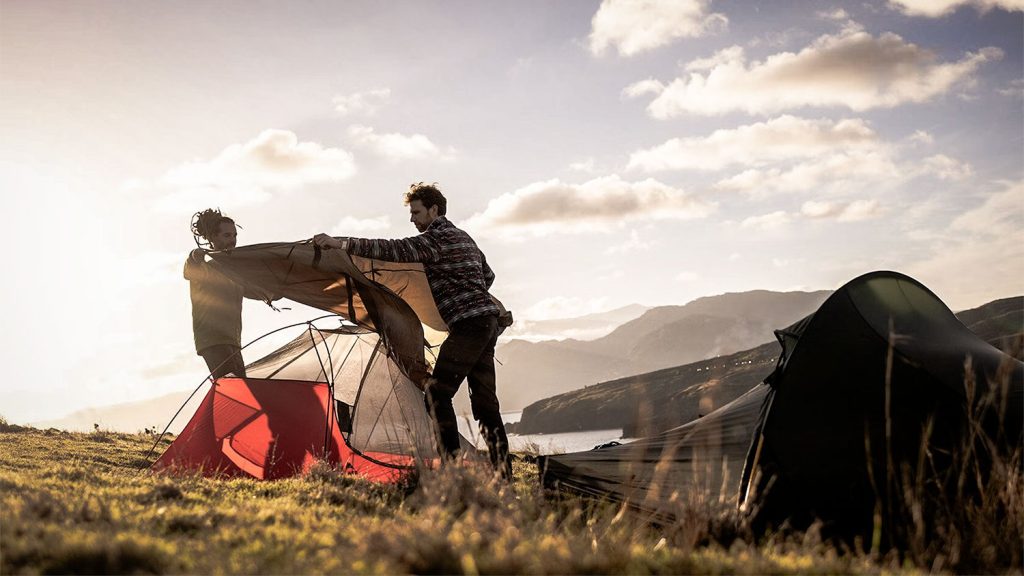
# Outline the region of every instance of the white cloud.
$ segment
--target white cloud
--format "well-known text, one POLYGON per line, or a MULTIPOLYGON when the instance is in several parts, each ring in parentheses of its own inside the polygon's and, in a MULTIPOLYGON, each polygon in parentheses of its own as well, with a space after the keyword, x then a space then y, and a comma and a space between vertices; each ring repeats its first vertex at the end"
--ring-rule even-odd
POLYGON ((957 62, 939 62, 933 53, 888 32, 875 38, 855 25, 849 25, 839 34, 822 36, 798 52, 782 52, 774 54, 762 61, 748 61, 742 49, 735 46, 721 51, 709 59, 700 59, 690 63, 696 67, 687 76, 674 79, 657 92, 658 82, 650 79, 626 88, 625 95, 658 94, 646 108, 653 117, 663 119, 689 114, 715 115, 738 111, 754 114, 768 114, 790 109, 809 107, 843 107, 858 111, 925 102, 961 86, 969 85, 977 69, 984 63, 1002 58, 1003 52, 996 48, 985 48, 975 53, 968 53, 957 62))
POLYGON ((767 214, 749 217, 743 220, 739 225, 743 228, 753 228, 767 231, 779 229, 785 227, 792 221, 792 217, 784 211, 780 210, 767 214))
POLYGON ((349 137, 359 146, 371 149, 377 154, 393 161, 402 160, 409 160, 432 159, 444 161, 451 161, 456 157, 457 151, 450 147, 444 150, 440 148, 427 137, 421 134, 406 135, 398 133, 377 134, 371 126, 354 125, 348 128, 349 137))
POLYGON ((836 203, 825 201, 809 201, 804 203, 801 209, 801 213, 805 216, 811 218, 823 218, 837 215, 839 208, 836 203))
POLYGON ((921 171, 925 174, 930 174, 944 180, 962 180, 974 175, 973 168, 968 164, 942 154, 938 154, 924 159, 921 165, 921 171))
POLYGON ((677 282, 686 283, 691 283, 700 278, 700 275, 694 272, 688 271, 681 271, 675 275, 673 279, 677 282))
POLYGON ((983 192, 975 208, 963 212, 948 225, 941 228, 927 243, 929 251, 921 260, 910 265, 909 272, 916 277, 941 279, 941 284, 933 286, 954 308, 978 305, 992 299, 1024 293, 1024 201, 1024 181, 1002 182, 997 189, 983 192))
POLYGON ((350 216, 346 216, 331 229, 330 234, 334 236, 345 236, 354 235, 367 232, 377 232, 387 230, 391 225, 390 218, 386 215, 373 218, 360 219, 350 216))
POLYGON ((843 8, 835 8, 831 10, 817 12, 817 17, 824 20, 839 21, 845 21, 850 19, 849 15, 843 8))
POLYGON ((1024 79, 1019 78, 1009 82, 1009 84, 1005 87, 997 90, 998 93, 1005 96, 1020 98, 1024 97, 1024 79))
POLYGON ((866 220, 878 217, 882 214, 880 203, 873 199, 863 199, 850 202, 809 201, 804 203, 801 209, 801 215, 806 218, 817 219, 833 219, 843 222, 849 222, 866 220))
POLYGON ((914 134, 910 136, 909 140, 913 143, 917 144, 930 145, 934 143, 934 139, 933 135, 926 131, 922 130, 916 130, 914 134))
POLYGON ((473 216, 466 222, 466 226, 485 234, 514 239, 523 235, 542 236, 561 233, 606 232, 620 227, 629 221, 658 220, 682 220, 706 217, 716 209, 714 204, 652 179, 636 182, 628 182, 615 175, 590 180, 582 184, 564 183, 557 179, 534 183, 490 201, 484 212, 473 216))
POLYGON ((636 82, 626 87, 623 91, 623 96, 630 98, 638 97, 650 94, 655 96, 664 91, 665 87, 663 83, 654 79, 647 79, 645 80, 636 82))
POLYGON ((627 169, 649 172, 676 170, 705 171, 721 171, 739 167, 738 171, 714 183, 715 190, 745 193, 757 198, 777 193, 814 191, 821 194, 861 193, 868 190, 892 189, 898 183, 922 176, 947 180, 962 180, 974 174, 969 164, 942 154, 921 157, 911 152, 915 149, 933 143, 933 136, 920 130, 896 143, 884 142, 870 125, 863 119, 808 119, 785 115, 765 121, 716 131, 707 136, 671 139, 662 144, 631 153, 627 169))
POLYGON ((775 162, 805 158, 813 158, 837 151, 869 150, 880 146, 877 135, 863 119, 830 120, 826 119, 811 120, 786 115, 766 121, 730 129, 717 130, 707 137, 675 138, 655 147, 631 153, 627 169, 639 169, 649 172, 665 170, 719 170, 730 165, 759 166, 775 162))
MULTIPOLYGON (((293 132, 282 130, 266 130, 255 138, 243 144, 232 144, 212 159, 192 161, 169 170, 152 186, 165 194, 156 207, 165 210, 193 209, 203 205, 237 206, 264 203, 272 197, 271 191, 294 189, 311 184, 342 181, 352 176, 357 170, 351 153, 339 148, 326 148, 314 142, 300 142, 293 132)), ((129 189, 136 190, 146 186, 137 181, 128 185, 129 189)))
MULTIPOLYGON (((1024 231, 1024 181, 1019 181, 1015 183, 1005 185, 1005 189, 989 194, 981 205, 958 216, 950 225, 951 230, 955 233, 975 234, 985 236, 1001 236, 1020 239, 1024 231)), ((1020 248, 1024 252, 1024 241, 1020 248)))
POLYGON ((376 88, 367 91, 344 95, 335 96, 332 101, 336 111, 342 116, 357 115, 374 115, 378 110, 390 97, 390 89, 386 88, 376 88))
POLYGON ((994 8, 999 8, 1009 11, 1019 11, 1024 10, 1024 0, 890 0, 889 6, 911 16, 921 16, 935 18, 951 14, 963 6, 971 6, 984 13, 994 8))
POLYGON ((746 170, 716 183, 715 189, 745 193, 755 197, 762 197, 776 193, 808 191, 813 190, 821 194, 848 192, 874 188, 883 183, 890 185, 906 180, 910 175, 894 160, 892 152, 885 146, 874 149, 828 154, 789 166, 746 170))
POLYGON ((592 30, 589 38, 591 52, 596 55, 602 54, 610 47, 614 47, 620 55, 630 56, 666 45, 680 38, 697 37, 726 28, 728 21, 724 15, 707 11, 711 0, 603 0, 597 12, 592 19, 592 30))
POLYGON ((913 153, 913 149, 933 144, 933 136, 919 130, 896 145, 881 141, 865 122, 858 120, 843 120, 832 125, 826 120, 812 121, 783 117, 733 130, 721 130, 707 138, 670 141, 664 145, 634 154, 629 166, 641 165, 649 170, 677 168, 720 170, 735 164, 745 168, 714 183, 714 189, 729 192, 741 192, 756 198, 775 194, 813 191, 820 195, 862 194, 873 191, 893 190, 902 183, 918 178, 931 178, 943 180, 963 180, 975 175, 970 164, 943 154, 922 157, 913 153), (773 141, 786 142, 773 149, 773 141))
POLYGON ((798 27, 792 27, 779 31, 769 29, 765 30, 759 35, 749 40, 747 44, 750 48, 763 47, 778 49, 791 45, 803 39, 810 37, 811 35, 806 29, 798 27))
MULTIPOLYGON (((712 70, 722 65, 726 65, 739 58, 743 58, 744 51, 742 47, 738 46, 734 46, 720 51, 710 57, 694 59, 685 65, 685 71, 694 72, 712 70)), ((660 81, 649 79, 646 82, 650 83, 645 92, 657 94, 661 90, 655 91, 659 88, 663 89, 663 85, 660 81)))

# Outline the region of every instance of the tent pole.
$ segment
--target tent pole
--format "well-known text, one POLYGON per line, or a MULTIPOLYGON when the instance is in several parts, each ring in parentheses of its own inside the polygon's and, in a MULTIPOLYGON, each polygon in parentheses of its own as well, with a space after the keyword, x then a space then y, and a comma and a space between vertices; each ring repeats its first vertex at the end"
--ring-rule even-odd
MULTIPOLYGON (((334 369, 329 347, 325 345, 325 352, 326 352, 329 370, 324 366, 323 359, 315 342, 314 343, 314 350, 316 354, 328 388, 327 409, 327 420, 325 424, 325 432, 323 450, 323 457, 326 459, 329 450, 330 436, 334 408, 334 393, 333 370, 334 369)), ((315 340, 312 335, 315 328, 311 322, 308 326, 308 330, 311 340, 315 340)), ((321 338, 321 342, 326 342, 321 331, 317 328, 316 329, 321 338)))

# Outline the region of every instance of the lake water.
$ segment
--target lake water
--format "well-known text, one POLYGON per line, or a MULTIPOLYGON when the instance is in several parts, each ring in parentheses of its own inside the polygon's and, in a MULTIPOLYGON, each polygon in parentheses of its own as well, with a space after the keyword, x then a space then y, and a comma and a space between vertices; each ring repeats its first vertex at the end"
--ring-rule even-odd
MULTIPOLYGON (((613 440, 622 441, 622 428, 617 429, 593 430, 576 432, 545 434, 530 434, 526 435, 508 434, 510 447, 513 452, 526 452, 546 455, 590 450, 597 446, 613 440)), ((486 445, 477 430, 475 422, 460 416, 459 423, 459 428, 463 435, 470 439, 481 449, 485 449, 486 445)), ((503 420, 508 423, 518 422, 521 417, 522 412, 502 412, 503 420)))

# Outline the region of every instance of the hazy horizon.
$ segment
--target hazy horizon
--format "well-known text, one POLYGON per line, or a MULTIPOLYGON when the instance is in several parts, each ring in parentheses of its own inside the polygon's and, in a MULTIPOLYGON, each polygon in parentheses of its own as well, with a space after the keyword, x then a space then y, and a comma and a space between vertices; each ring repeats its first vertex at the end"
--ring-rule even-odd
MULTIPOLYGON (((195 389, 186 387, 184 381, 181 389, 128 403, 115 402, 110 404, 85 406, 49 419, 16 423, 37 426, 47 426, 58 425, 73 430, 90 431, 96 423, 102 428, 106 428, 102 418, 96 414, 108 409, 116 408, 120 411, 133 410, 140 407, 152 411, 156 404, 152 401, 175 398, 175 406, 184 401, 186 394, 195 389), (78 424, 68 428, 68 421, 78 420, 78 424)), ((610 322, 602 330, 571 330, 557 334, 539 335, 532 333, 520 333, 512 332, 512 328, 521 327, 525 321, 520 320, 504 334, 500 340, 497 357, 499 361, 503 360, 501 345, 513 340, 524 340, 532 343, 569 339, 588 341, 593 341, 609 334, 622 325, 656 308, 634 303, 622 307, 571 318, 550 319, 546 322, 570 321, 587 318, 599 317, 606 313, 614 312, 623 308, 642 307, 643 311, 620 322, 610 322)), ((205 382, 202 382, 186 406, 174 420, 170 431, 175 433, 185 426, 192 414, 205 395, 205 382)), ((161 411, 158 417, 150 418, 136 428, 140 430, 144 427, 152 429, 162 430, 172 416, 171 403, 166 403, 166 411, 161 411)), ((521 414, 523 407, 512 409, 503 409, 502 414, 521 414)), ((460 423, 471 416, 466 408, 466 413, 460 413, 460 423)), ((766 332, 764 341, 771 342, 772 336, 766 332)), ((704 296, 698 299, 719 296, 727 294, 704 296)), ((286 333, 282 336, 291 338, 294 334, 286 333)), ((125 429, 120 431, 133 432, 136 429, 125 429)), ((1007 297, 1020 297, 1024 295, 1013 295, 1007 297)), ((462 390, 459 394, 464 395, 466 390, 462 390)), ((274 347, 263 346, 268 350, 274 347)), ((186 384, 196 385, 195 381, 186 384)), ((963 310, 954 310, 957 314, 963 310)), ((473 427, 467 423, 468 429, 473 427)), ((692 301, 678 306, 684 306, 692 301)), ((302 331, 300 326, 297 331, 302 331)))

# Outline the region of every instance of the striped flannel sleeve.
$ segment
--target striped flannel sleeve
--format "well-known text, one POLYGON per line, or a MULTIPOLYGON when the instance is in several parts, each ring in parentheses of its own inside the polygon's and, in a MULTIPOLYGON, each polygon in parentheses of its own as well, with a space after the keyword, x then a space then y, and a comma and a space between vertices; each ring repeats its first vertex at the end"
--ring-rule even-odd
POLYGON ((495 274, 492 270, 487 263, 486 258, 481 251, 481 261, 484 279, 487 289, 491 289, 490 288, 495 280, 495 274))
POLYGON ((357 256, 393 262, 410 262, 431 263, 438 262, 441 258, 441 250, 435 239, 428 234, 422 234, 417 236, 400 239, 376 239, 350 238, 348 252, 357 256))

